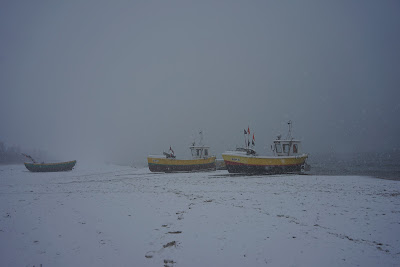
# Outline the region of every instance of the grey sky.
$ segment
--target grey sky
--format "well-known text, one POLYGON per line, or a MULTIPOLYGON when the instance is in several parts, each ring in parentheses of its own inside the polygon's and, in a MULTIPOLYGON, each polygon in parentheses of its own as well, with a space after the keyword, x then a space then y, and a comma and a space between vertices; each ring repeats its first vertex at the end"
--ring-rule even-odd
POLYGON ((62 1, 2 1, 0 12, 0 141, 29 148, 40 148, 66 158, 71 157, 78 158, 94 154, 127 160, 144 161, 147 155, 161 152, 172 145, 177 153, 183 155, 196 132, 201 129, 205 132, 205 140, 219 158, 222 151, 243 144, 243 129, 248 126, 256 133, 256 148, 261 153, 268 153, 273 138, 279 133, 286 134, 288 119, 294 122, 294 136, 303 140, 305 152, 350 151, 381 151, 400 147, 399 101, 400 91, 400 1, 62 1))

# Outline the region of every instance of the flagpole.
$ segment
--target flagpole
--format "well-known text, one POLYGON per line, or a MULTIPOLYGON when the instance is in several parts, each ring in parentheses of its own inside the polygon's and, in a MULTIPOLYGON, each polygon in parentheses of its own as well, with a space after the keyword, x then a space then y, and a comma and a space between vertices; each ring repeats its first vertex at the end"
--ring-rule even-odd
POLYGON ((246 143, 247 145, 246 139, 246 135, 247 133, 245 129, 244 131, 244 135, 245 147, 246 149, 246 143))
POLYGON ((245 139, 246 145, 246 149, 248 149, 248 131, 245 139))
POLYGON ((249 138, 250 132, 249 126, 248 125, 248 129, 247 133, 248 137, 247 147, 249 150, 250 144, 249 138))

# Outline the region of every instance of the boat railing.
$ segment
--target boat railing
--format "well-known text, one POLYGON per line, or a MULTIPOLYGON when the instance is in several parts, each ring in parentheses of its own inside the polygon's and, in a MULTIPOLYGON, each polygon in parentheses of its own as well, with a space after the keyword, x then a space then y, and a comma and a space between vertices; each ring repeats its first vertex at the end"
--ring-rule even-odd
POLYGON ((175 155, 171 153, 163 152, 163 155, 167 156, 165 157, 168 158, 176 158, 176 156, 175 155))
POLYGON ((240 147, 236 148, 236 151, 245 152, 246 152, 247 155, 257 155, 256 151, 250 148, 247 148, 240 147))

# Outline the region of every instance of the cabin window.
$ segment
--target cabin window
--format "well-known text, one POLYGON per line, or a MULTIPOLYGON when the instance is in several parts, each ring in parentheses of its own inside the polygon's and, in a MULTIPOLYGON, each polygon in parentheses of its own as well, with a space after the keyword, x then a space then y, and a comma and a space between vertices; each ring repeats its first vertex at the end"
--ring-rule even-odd
POLYGON ((283 144, 283 151, 284 153, 288 153, 289 151, 289 146, 290 148, 289 144, 283 144))
POLYGON ((197 151, 197 156, 200 156, 200 149, 195 150, 197 151))
POLYGON ((293 153, 298 153, 298 145, 297 144, 293 144, 293 153))
POLYGON ((282 149, 281 144, 275 144, 275 149, 277 153, 282 153, 282 149))
POLYGON ((205 149, 205 154, 204 152, 205 156, 208 156, 208 149, 205 149))

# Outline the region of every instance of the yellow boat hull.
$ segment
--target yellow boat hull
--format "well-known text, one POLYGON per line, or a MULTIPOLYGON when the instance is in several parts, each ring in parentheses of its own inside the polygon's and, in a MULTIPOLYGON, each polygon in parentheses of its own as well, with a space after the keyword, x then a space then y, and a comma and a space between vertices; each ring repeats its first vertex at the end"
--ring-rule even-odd
POLYGON ((216 170, 216 163, 215 161, 216 157, 211 157, 204 159, 181 160, 177 159, 170 158, 156 157, 147 157, 148 164, 150 171, 155 172, 184 172, 199 171, 216 170))
POLYGON ((281 173, 300 172, 304 169, 306 160, 308 158, 307 154, 297 156, 293 156, 267 157, 263 156, 245 155, 237 154, 233 153, 223 153, 222 156, 225 162, 228 172, 233 173, 281 173))

